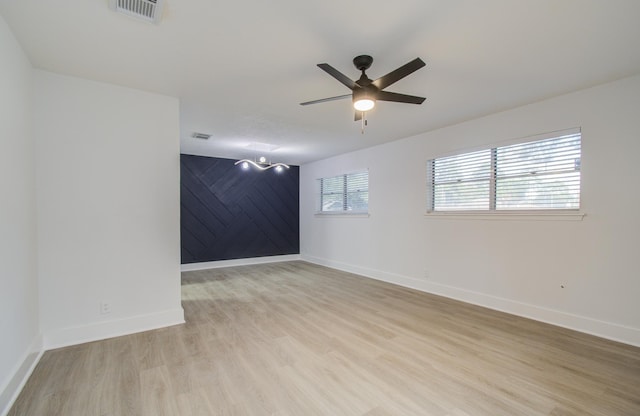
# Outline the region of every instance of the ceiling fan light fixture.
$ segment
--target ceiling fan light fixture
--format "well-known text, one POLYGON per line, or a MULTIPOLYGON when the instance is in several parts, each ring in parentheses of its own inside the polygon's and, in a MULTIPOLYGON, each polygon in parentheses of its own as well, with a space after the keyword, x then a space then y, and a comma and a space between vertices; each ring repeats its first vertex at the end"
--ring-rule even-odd
POLYGON ((368 98, 362 98, 355 101, 354 102, 354 106, 355 110, 363 112, 368 111, 374 108, 375 104, 375 100, 368 98))
POLYGON ((375 107, 375 98, 366 88, 364 88, 354 90, 353 95, 353 103, 355 110, 362 112, 369 111, 375 107))

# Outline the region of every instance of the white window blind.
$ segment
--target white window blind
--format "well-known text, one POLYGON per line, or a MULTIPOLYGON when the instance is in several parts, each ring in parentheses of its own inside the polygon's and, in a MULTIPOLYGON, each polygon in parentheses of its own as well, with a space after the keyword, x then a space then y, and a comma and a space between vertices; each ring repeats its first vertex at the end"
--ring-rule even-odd
POLYGON ((331 177, 318 179, 320 192, 318 212, 330 212, 364 213, 368 212, 368 171, 347 174, 331 177))
POLYGON ((491 154, 491 149, 431 160, 429 172, 431 177, 433 194, 432 199, 437 210, 445 211, 460 210, 488 210, 490 206, 491 154))
POLYGON ((496 210, 537 209, 578 209, 580 205, 580 184, 581 136, 579 133, 540 141, 497 148, 496 161, 496 210))
POLYGON ((581 132, 572 132, 541 140, 488 149, 475 152, 434 159, 428 161, 428 211, 492 211, 580 209, 581 165, 581 132))

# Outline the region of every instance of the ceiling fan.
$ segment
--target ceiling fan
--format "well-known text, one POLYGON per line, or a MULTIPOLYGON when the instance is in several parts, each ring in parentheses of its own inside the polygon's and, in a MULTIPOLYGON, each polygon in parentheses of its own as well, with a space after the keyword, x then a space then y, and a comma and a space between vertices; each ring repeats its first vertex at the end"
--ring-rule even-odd
POLYGON ((407 76, 426 65, 419 57, 389 73, 375 80, 368 78, 365 72, 371 65, 373 61, 372 57, 368 55, 361 55, 354 58, 353 62, 356 68, 362 72, 361 77, 355 82, 328 64, 324 63, 316 65, 347 87, 352 90, 352 94, 348 94, 300 103, 300 105, 307 105, 342 99, 351 97, 353 101, 355 111, 355 121, 362 120, 364 112, 370 110, 374 107, 377 100, 403 103, 422 104, 425 98, 421 97, 390 92, 382 90, 394 83, 407 76))

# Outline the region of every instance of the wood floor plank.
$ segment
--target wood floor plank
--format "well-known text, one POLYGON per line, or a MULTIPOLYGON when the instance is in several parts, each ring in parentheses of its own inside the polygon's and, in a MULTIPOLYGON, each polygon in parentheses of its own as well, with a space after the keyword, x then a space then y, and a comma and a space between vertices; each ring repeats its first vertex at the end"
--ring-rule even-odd
POLYGON ((141 396, 142 404, 141 406, 142 410, 141 414, 145 416, 169 416, 178 414, 177 405, 177 398, 179 395, 174 392, 172 381, 167 366, 164 365, 153 368, 140 371, 141 396))
POLYGON ((62 415, 140 416, 153 415, 386 416, 390 415, 451 416, 515 415, 546 416, 574 415, 599 416, 640 416, 640 349, 546 324, 302 262, 289 262, 188 272, 183 274, 182 295, 186 324, 46 352, 10 411, 9 416, 62 415))

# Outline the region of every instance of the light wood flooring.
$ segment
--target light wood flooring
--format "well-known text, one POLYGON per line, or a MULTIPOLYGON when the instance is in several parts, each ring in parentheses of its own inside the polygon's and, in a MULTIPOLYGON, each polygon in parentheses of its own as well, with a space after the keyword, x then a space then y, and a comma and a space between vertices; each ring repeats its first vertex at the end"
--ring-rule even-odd
POLYGON ((353 415, 448 415, 452 416, 487 415, 596 415, 601 416, 640 415, 640 349, 564 329, 302 262, 290 262, 183 273, 182 289, 187 324, 46 352, 9 415, 154 415, 270 415, 274 416, 353 415))

